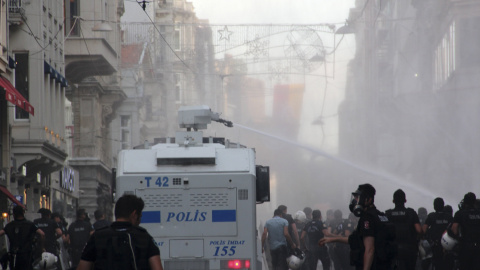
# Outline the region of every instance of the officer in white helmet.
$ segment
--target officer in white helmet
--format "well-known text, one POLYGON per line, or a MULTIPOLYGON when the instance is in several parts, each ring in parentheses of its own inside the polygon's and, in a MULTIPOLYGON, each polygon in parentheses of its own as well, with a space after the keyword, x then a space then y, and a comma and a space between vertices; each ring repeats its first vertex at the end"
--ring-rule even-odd
POLYGON ((448 225, 452 222, 453 219, 450 214, 444 212, 444 200, 439 197, 434 199, 434 203, 433 203, 435 212, 430 213, 427 217, 425 223, 422 227, 422 229, 425 234, 426 239, 430 245, 432 253, 432 262, 435 269, 446 269, 445 266, 447 265, 445 260, 444 251, 441 244, 441 239, 443 234, 446 230, 448 225))
MULTIPOLYGON (((299 210, 293 215, 294 223, 295 221, 297 231, 299 236, 301 235, 302 231, 305 226, 307 220, 306 215, 303 211, 299 210)), ((305 247, 300 245, 300 249, 305 249, 305 247)), ((301 242, 300 244, 302 244, 301 242)))

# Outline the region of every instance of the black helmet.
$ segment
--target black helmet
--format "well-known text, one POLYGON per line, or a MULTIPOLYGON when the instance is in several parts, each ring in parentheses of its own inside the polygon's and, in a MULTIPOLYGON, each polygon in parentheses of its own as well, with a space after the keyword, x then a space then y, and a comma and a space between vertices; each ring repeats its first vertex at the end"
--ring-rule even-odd
POLYGON ((464 200, 462 199, 458 205, 459 210, 462 210, 464 207, 464 200))

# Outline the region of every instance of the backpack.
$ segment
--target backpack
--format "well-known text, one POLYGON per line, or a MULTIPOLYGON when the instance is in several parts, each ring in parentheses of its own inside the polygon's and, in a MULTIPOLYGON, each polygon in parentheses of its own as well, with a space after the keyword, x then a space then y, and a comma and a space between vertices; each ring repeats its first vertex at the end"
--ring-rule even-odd
POLYGON ((94 234, 96 243, 97 260, 95 263, 95 269, 116 269, 120 270, 141 269, 149 269, 147 253, 146 252, 149 242, 148 234, 142 233, 140 232, 141 228, 134 228, 126 230, 117 231, 110 227, 105 227, 100 229, 94 234))

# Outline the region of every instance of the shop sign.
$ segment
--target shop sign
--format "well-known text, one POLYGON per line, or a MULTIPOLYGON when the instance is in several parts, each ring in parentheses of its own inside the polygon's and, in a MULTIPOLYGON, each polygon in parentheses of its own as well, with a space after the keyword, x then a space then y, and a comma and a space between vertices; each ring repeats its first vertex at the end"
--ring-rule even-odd
POLYGON ((23 198, 25 197, 22 195, 14 195, 15 199, 17 199, 20 203, 24 204, 23 198))
POLYGON ((61 172, 60 179, 61 183, 60 187, 68 191, 73 192, 75 191, 75 174, 73 169, 66 167, 65 166, 61 172))

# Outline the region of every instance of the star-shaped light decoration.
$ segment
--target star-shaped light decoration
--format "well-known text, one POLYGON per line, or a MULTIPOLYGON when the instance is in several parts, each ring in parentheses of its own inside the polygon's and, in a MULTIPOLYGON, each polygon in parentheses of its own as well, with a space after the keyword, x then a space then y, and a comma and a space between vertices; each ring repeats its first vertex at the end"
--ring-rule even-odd
POLYGON ((234 33, 231 31, 229 31, 227 26, 225 26, 222 30, 218 30, 218 32, 220 35, 220 40, 226 39, 224 40, 230 41, 230 36, 234 33))

